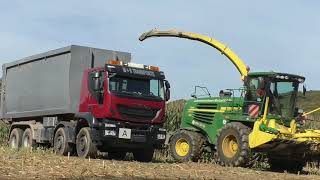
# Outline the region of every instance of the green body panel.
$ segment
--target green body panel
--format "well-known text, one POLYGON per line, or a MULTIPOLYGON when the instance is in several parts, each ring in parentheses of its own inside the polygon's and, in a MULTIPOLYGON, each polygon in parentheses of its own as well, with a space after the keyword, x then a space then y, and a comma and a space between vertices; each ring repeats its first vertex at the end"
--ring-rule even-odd
POLYGON ((203 134, 207 135, 208 139, 211 144, 216 144, 216 137, 217 131, 230 121, 230 117, 236 118, 243 121, 242 110, 243 102, 243 98, 235 97, 214 97, 212 98, 206 98, 192 99, 187 101, 184 108, 183 115, 183 119, 181 124, 181 128, 185 129, 189 129, 195 131, 199 131, 203 134), (229 108, 228 110, 224 110, 225 108, 229 108))

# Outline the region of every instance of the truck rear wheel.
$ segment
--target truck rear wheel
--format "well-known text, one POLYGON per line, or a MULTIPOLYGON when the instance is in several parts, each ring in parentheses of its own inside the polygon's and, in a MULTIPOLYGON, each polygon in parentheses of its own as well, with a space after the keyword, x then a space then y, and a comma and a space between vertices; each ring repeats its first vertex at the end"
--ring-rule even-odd
POLYGON ((241 123, 237 122, 231 122, 233 123, 229 123, 218 132, 217 137, 217 142, 216 146, 217 150, 217 159, 220 164, 226 166, 240 166, 245 167, 249 163, 251 150, 248 145, 248 138, 250 131, 250 129, 246 126, 241 123))
POLYGON ((56 132, 54 138, 54 152, 59 155, 67 155, 69 151, 70 153, 71 148, 68 143, 65 129, 62 127, 60 127, 56 132))
POLYGON ((89 157, 94 158, 97 156, 97 149, 95 145, 93 144, 91 134, 91 129, 88 127, 83 127, 79 132, 76 139, 76 150, 79 157, 85 158, 89 157))
POLYGON ((33 135, 31 129, 32 128, 27 128, 26 130, 25 128, 22 138, 22 147, 25 148, 31 148, 35 147, 35 143, 33 139, 33 135))
POLYGON ((14 128, 11 132, 10 134, 9 141, 8 143, 10 148, 15 149, 17 149, 21 147, 22 141, 23 130, 19 128, 14 128))
POLYGON ((134 151, 133 154, 135 160, 141 162, 151 162, 153 158, 154 150, 153 148, 146 148, 148 149, 143 149, 134 151))
POLYGON ((176 161, 181 162, 194 161, 194 162, 198 161, 202 153, 204 140, 201 134, 195 132, 184 130, 179 130, 179 131, 175 133, 172 137, 170 141, 170 151, 172 156, 176 161))

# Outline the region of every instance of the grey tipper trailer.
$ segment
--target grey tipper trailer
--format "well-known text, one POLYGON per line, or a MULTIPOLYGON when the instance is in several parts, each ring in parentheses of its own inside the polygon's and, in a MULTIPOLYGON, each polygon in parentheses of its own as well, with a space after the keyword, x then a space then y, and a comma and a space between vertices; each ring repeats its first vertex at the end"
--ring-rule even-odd
MULTIPOLYGON (((11 119, 11 125, 10 136, 17 136, 11 141, 9 138, 9 144, 13 142, 12 147, 18 147, 22 145, 25 147, 32 146, 36 143, 52 143, 55 132, 60 126, 67 129, 64 131, 70 134, 75 133, 74 123, 71 122, 75 117, 76 113, 79 112, 80 94, 83 76, 85 69, 96 67, 105 67, 106 60, 112 60, 117 59, 125 62, 129 62, 131 58, 131 53, 101 49, 73 45, 69 46, 28 57, 9 63, 3 65, 3 72, 1 92, 1 111, 0 115, 2 119, 11 119), (63 122, 59 120, 68 120, 63 122), (28 138, 24 138, 25 134, 28 138)), ((75 138, 67 135, 67 142, 74 142, 75 138)))
POLYGON ((3 65, 3 71, 1 95, 1 118, 22 119, 30 119, 30 117, 39 117, 59 114, 72 115, 78 112, 79 108, 80 93, 83 73, 86 68, 93 67, 103 67, 107 60, 118 59, 124 62, 129 62, 131 58, 130 53, 101 49, 73 45, 32 56, 14 62, 8 63, 3 65))

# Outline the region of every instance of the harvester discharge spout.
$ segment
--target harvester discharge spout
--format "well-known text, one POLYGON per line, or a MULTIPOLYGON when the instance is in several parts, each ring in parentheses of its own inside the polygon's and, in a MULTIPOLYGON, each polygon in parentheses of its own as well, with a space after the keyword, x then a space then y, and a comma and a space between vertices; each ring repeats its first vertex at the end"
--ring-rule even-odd
POLYGON ((222 43, 208 36, 195 33, 191 32, 183 32, 174 30, 162 31, 160 31, 155 29, 150 31, 149 31, 142 34, 139 38, 140 41, 143 41, 148 38, 153 37, 175 37, 187 39, 192 40, 199 41, 213 47, 219 51, 229 59, 235 66, 241 75, 241 79, 244 80, 247 75, 248 75, 249 69, 236 53, 235 54, 232 50, 222 43))

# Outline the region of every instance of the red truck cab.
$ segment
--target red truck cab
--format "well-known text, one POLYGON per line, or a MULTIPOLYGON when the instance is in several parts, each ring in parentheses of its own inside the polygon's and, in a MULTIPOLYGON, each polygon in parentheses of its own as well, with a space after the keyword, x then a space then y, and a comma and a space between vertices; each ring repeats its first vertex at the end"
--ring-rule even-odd
MULTIPOLYGON (((140 161, 151 161, 155 149, 161 148, 164 143, 166 135, 166 130, 162 127, 165 120, 165 106, 166 102, 170 97, 170 84, 165 78, 164 73, 157 67, 131 63, 124 63, 114 60, 108 62, 104 67, 94 68, 90 68, 84 71, 80 98, 79 113, 78 118, 83 119, 83 123, 87 123, 91 130, 92 147, 104 152, 108 152, 110 156, 121 160, 127 152, 133 152, 134 158, 140 161)), ((79 156, 89 156, 91 145, 87 144, 85 135, 82 139, 84 142, 80 148, 81 143, 77 143, 77 152, 79 156)), ((79 132, 75 132, 79 137, 79 132)), ((81 136, 76 139, 81 140, 81 136)), ((76 131, 80 131, 79 127, 76 131)))

